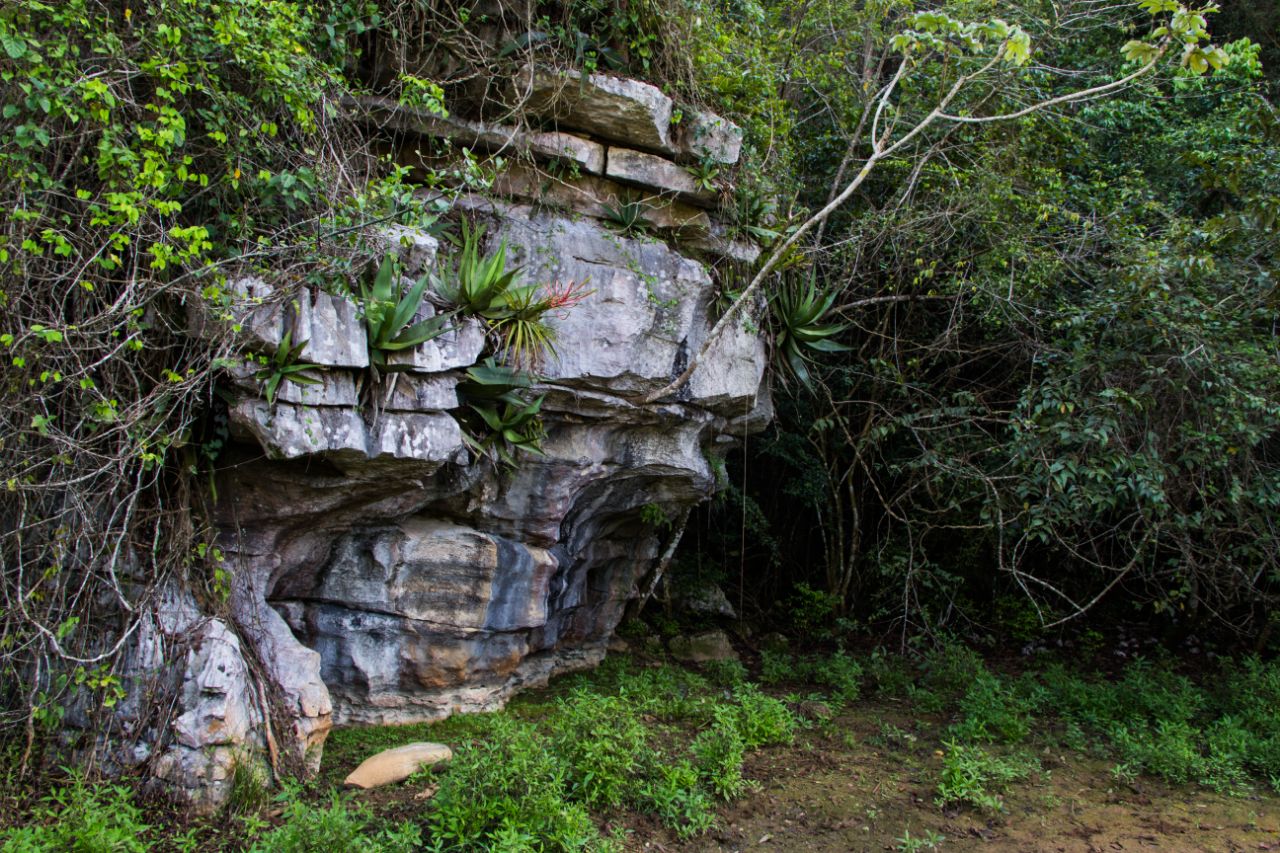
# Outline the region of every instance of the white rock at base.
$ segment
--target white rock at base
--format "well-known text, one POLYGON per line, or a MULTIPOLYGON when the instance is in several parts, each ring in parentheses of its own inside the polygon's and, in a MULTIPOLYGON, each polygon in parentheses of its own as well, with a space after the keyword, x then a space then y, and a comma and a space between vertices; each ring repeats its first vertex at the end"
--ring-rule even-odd
POLYGON ((447 745, 427 742, 418 742, 386 750, 367 759, 343 781, 345 785, 367 789, 402 781, 422 769, 452 759, 452 751, 447 745))

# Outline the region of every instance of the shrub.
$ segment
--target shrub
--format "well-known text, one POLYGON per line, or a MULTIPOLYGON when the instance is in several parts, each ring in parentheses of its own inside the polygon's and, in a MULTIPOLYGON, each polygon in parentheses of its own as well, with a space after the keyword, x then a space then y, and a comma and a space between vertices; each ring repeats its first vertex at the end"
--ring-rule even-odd
POLYGON ((923 686, 933 692, 943 695, 957 696, 963 693, 978 676, 986 670, 980 654, 959 642, 945 642, 938 648, 925 655, 921 665, 923 672, 921 680, 923 686))
POLYGON ((643 803, 657 814, 664 824, 675 830, 680 837, 686 839, 705 832, 715 824, 711 798, 698 785, 698 771, 685 759, 673 764, 656 766, 654 775, 643 787, 643 803))
POLYGON ((747 678, 747 670, 739 660, 732 659, 710 661, 703 665, 712 683, 719 686, 732 688, 745 682, 747 678))
POLYGON ((640 712, 666 720, 687 720, 700 723, 709 722, 713 716, 716 701, 706 694, 709 686, 706 679, 696 673, 676 667, 665 665, 618 676, 617 691, 640 712))
POLYGON ((732 709, 722 708, 717 710, 715 723, 696 737, 690 747, 701 779, 715 795, 727 801, 737 798, 746 790, 749 784, 742 774, 745 745, 732 709))
POLYGON ((951 732, 956 739, 968 742, 996 742, 1015 743, 1025 738, 1030 733, 1033 704, 1027 697, 1018 694, 1016 688, 983 669, 958 704, 964 717, 960 723, 952 727, 951 732))
POLYGON ((877 695, 888 697, 904 697, 913 685, 912 675, 905 659, 900 656, 890 654, 883 649, 877 647, 866 661, 865 672, 875 686, 877 695))
POLYGON ((734 711, 734 720, 746 748, 752 749, 768 745, 792 743, 796 727, 796 719, 784 703, 763 693, 753 685, 745 684, 733 692, 738 705, 734 711))
POLYGON ((623 804, 634 782, 634 775, 649 750, 646 729, 637 717, 634 708, 623 699, 603 696, 578 688, 568 699, 557 702, 553 725, 553 750, 565 765, 566 779, 570 791, 590 808, 609 808, 623 804))
POLYGON ((392 828, 381 828, 367 806, 344 798, 335 792, 325 806, 317 808, 315 804, 304 799, 299 788, 288 785, 277 799, 283 803, 283 823, 258 839, 250 849, 250 853, 332 853, 340 850, 355 853, 412 853, 422 841, 418 826, 408 823, 392 828))
POLYGON ((1184 783, 1204 776, 1205 764, 1198 743, 1198 732, 1186 722, 1175 720, 1160 720, 1154 726, 1135 721, 1128 725, 1118 724, 1112 728, 1110 735, 1122 762, 1131 769, 1152 774, 1174 783, 1184 783))
POLYGON ((857 699, 860 693, 863 670, 861 665, 844 651, 840 651, 812 665, 812 676, 817 683, 829 688, 833 697, 842 702, 851 702, 857 699))
POLYGON ((569 801, 566 766, 532 725, 503 716, 495 716, 484 740, 461 746, 442 780, 427 821, 428 849, 475 851, 540 849, 548 851, 574 851, 599 847, 601 840, 584 804, 569 801))
POLYGON ((1032 759, 999 758, 978 747, 951 742, 946 742, 936 802, 941 806, 966 803, 988 811, 1004 810, 1000 790, 1012 782, 1027 777, 1036 765, 1032 759))
POLYGON ((761 669, 760 680, 767 684, 778 684, 797 677, 796 661, 787 651, 767 648, 761 652, 761 669))
POLYGON ((143 812, 133 801, 132 792, 123 785, 90 785, 77 776, 68 785, 56 787, 45 797, 32 815, 29 825, 0 832, 0 853, 53 853, 57 851, 69 853, 99 853, 104 850, 113 853, 145 853, 150 847, 146 839, 153 829, 143 821, 143 812))

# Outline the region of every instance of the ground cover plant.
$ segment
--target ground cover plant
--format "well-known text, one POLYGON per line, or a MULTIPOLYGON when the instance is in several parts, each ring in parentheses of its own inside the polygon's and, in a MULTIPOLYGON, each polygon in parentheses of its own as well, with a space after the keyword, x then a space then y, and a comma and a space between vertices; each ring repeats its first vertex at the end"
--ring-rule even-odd
POLYGON ((826 779, 826 830, 792 840, 809 844, 836 831, 830 847, 880 838, 889 849, 956 849, 964 834, 991 849, 992 839, 1018 837, 1024 817, 1057 815, 1068 800, 1087 810, 1126 796, 1176 798, 1191 790, 1212 803, 1213 822, 1252 808, 1254 834, 1280 825, 1276 796, 1280 773, 1280 664, 1252 657, 1220 661, 1200 680, 1181 673, 1177 661, 1134 660, 1107 674, 1073 668, 1059 659, 990 662, 970 648, 951 641, 910 656, 883 652, 773 653, 791 664, 791 677, 761 687, 761 658, 748 659, 753 671, 722 687, 713 676, 729 668, 719 664, 696 670, 645 658, 610 657, 597 672, 566 677, 494 714, 460 716, 435 724, 338 730, 331 737, 321 778, 307 786, 285 786, 265 801, 247 797, 226 819, 193 823, 170 812, 152 813, 126 785, 93 785, 75 778, 25 809, 23 822, 0 833, 2 851, 202 849, 286 850, 418 851, 630 850, 656 839, 677 849, 709 849, 757 824, 788 833, 806 825, 800 810, 779 812, 767 803, 807 796, 809 779, 826 779), (401 785, 357 795, 339 789, 344 774, 371 752, 421 738, 451 743, 457 756, 451 766, 418 774, 401 785), (879 792, 888 778, 909 793, 906 806, 879 792), (1081 780, 1096 789, 1100 805, 1077 800, 1081 780))

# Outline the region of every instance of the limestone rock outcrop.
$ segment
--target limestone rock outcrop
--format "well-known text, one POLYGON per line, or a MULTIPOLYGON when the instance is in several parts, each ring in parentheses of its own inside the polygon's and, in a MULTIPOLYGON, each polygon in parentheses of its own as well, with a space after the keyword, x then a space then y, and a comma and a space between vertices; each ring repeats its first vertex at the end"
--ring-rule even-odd
MULTIPOLYGON (((477 453, 464 437, 457 386, 487 350, 486 332, 477 320, 456 320, 449 333, 396 356, 397 373, 371 377, 366 331, 355 301, 343 295, 246 279, 236 286, 246 349, 270 353, 286 336, 302 342, 317 385, 281 384, 274 403, 263 398, 258 374, 248 368, 228 374, 230 443, 219 465, 217 521, 230 587, 225 616, 197 622, 185 669, 181 706, 152 767, 157 775, 212 803, 224 795, 231 748, 271 752, 273 761, 315 767, 331 724, 411 722, 500 707, 512 693, 559 673, 598 664, 626 605, 655 566, 671 532, 651 522, 654 504, 675 518, 716 489, 715 466, 737 437, 762 428, 772 415, 765 380, 766 347, 757 330, 739 325, 718 340, 693 378, 674 398, 648 406, 635 402, 680 374, 713 325, 715 287, 704 250, 684 241, 714 237, 715 206, 669 158, 690 152, 725 162, 736 160, 740 134, 721 118, 697 116, 698 131, 671 132, 669 99, 647 84, 591 77, 568 106, 557 106, 552 83, 535 72, 526 78, 537 107, 557 123, 540 134, 398 114, 385 104, 387 124, 500 149, 521 145, 532 159, 565 157, 581 166, 575 193, 606 192, 595 202, 568 195, 556 206, 513 177, 531 164, 516 164, 489 197, 469 196, 458 202, 470 215, 486 218, 491 249, 501 240, 529 283, 575 282, 590 292, 579 305, 547 316, 557 342, 540 367, 544 455, 524 454, 511 469, 477 453), (666 200, 652 211, 690 211, 684 225, 652 236, 619 231, 601 218, 610 193, 646 184, 666 200)), ((416 277, 436 265, 439 244, 425 233, 402 229, 387 232, 387 245, 402 256, 405 274, 416 277)))

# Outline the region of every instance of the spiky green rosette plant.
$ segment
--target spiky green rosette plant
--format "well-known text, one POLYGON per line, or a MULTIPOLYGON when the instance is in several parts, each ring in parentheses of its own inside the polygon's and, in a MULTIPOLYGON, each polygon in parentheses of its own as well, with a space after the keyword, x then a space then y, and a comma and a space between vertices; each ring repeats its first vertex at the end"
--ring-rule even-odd
POLYGON ((279 346, 271 356, 256 356, 260 367, 254 376, 263 385, 263 394, 269 406, 274 406, 276 394, 282 382, 287 381, 297 384, 316 385, 321 383, 320 379, 306 372, 317 369, 319 365, 297 361, 308 344, 307 340, 300 341, 296 345, 292 343, 292 330, 288 330, 284 335, 279 346))
POLYGON ((507 245, 504 239, 492 254, 482 257, 480 250, 484 228, 473 228, 463 219, 461 245, 457 261, 437 288, 440 296, 455 306, 459 313, 478 317, 485 322, 495 349, 505 362, 523 370, 534 371, 547 353, 555 353, 555 329, 544 321, 549 313, 569 308, 585 299, 590 292, 584 290, 586 282, 544 286, 520 283, 521 267, 507 268, 507 245))
POLYGON ((497 364, 490 357, 467 370, 466 379, 458 385, 458 391, 471 412, 463 417, 464 440, 478 455, 493 456, 505 464, 514 468, 516 454, 521 451, 544 456, 540 446, 545 433, 541 420, 540 411, 545 394, 529 400, 525 393, 537 382, 534 375, 510 366, 497 364))
POLYGON ((812 379, 807 363, 811 352, 829 353, 846 351, 850 348, 832 339, 848 327, 844 323, 824 323, 838 295, 835 290, 824 294, 816 283, 816 276, 811 274, 804 283, 787 283, 772 298, 772 309, 777 328, 775 339, 776 353, 793 375, 807 387, 812 387, 812 379))
POLYGON ((453 314, 445 313, 414 322, 424 300, 426 289, 432 278, 428 275, 422 277, 406 291, 402 291, 398 283, 398 264, 389 252, 384 258, 371 285, 361 281, 360 306, 367 333, 370 365, 375 381, 388 372, 408 370, 408 365, 390 364, 388 357, 395 353, 411 349, 442 335, 449 329, 453 314))

